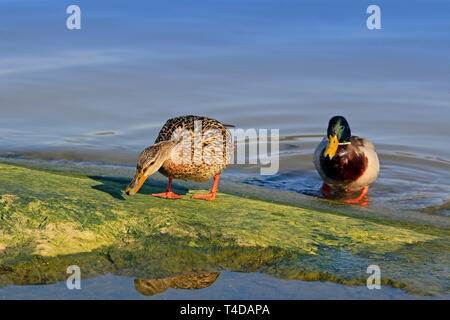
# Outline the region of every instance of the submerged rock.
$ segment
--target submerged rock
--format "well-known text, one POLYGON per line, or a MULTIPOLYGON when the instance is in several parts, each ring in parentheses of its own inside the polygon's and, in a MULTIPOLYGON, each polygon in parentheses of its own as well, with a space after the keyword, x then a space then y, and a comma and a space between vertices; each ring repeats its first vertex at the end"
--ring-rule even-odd
POLYGON ((381 268, 382 282, 416 294, 442 294, 449 290, 447 275, 450 253, 448 228, 373 217, 367 215, 347 214, 340 209, 327 210, 265 201, 221 193, 211 202, 195 200, 189 197, 196 192, 175 185, 176 192, 184 196, 182 200, 171 201, 152 197, 150 193, 159 192, 162 187, 146 184, 136 196, 128 198, 123 192, 130 180, 116 177, 114 169, 104 169, 108 176, 89 176, 81 172, 57 171, 0 163, 0 286, 12 284, 46 284, 67 279, 66 269, 70 265, 79 265, 84 278, 110 273, 144 279, 167 278, 171 280, 137 280, 137 287, 150 294, 166 287, 195 286, 195 281, 189 282, 189 277, 172 279, 173 274, 200 272, 214 272, 222 270, 258 271, 286 279, 332 281, 340 283, 365 285, 368 276, 366 272, 368 265, 375 264, 381 268))

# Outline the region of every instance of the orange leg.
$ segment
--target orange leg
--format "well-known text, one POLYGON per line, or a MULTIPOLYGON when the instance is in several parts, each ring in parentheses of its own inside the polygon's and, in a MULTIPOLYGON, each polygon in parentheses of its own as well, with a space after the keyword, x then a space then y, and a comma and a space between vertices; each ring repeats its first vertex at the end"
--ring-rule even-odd
POLYGON ((343 201, 347 203, 356 203, 361 204, 361 202, 363 202, 362 204, 367 206, 367 198, 366 196, 368 192, 369 188, 370 187, 366 186, 362 188, 360 196, 356 197, 358 198, 343 200, 343 201))
POLYGON ((171 191, 172 177, 169 177, 168 188, 167 186, 167 191, 163 193, 153 194, 151 195, 154 196, 167 199, 181 199, 182 197, 176 194, 171 191))
POLYGON ((322 185, 321 189, 319 191, 319 195, 323 195, 326 198, 328 198, 330 194, 331 190, 329 186, 324 182, 322 185))
POLYGON ((194 195, 191 197, 195 199, 210 200, 214 200, 218 189, 218 185, 220 176, 219 174, 214 176, 214 183, 210 193, 208 194, 202 194, 194 195))

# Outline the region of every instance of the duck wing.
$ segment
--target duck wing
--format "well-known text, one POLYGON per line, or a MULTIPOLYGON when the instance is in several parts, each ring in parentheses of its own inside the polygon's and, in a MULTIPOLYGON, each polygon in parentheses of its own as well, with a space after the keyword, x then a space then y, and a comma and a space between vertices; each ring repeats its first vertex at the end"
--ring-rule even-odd
POLYGON ((376 150, 375 146, 368 140, 365 138, 360 137, 356 136, 352 136, 350 140, 351 144, 356 148, 365 148, 375 152, 376 150))

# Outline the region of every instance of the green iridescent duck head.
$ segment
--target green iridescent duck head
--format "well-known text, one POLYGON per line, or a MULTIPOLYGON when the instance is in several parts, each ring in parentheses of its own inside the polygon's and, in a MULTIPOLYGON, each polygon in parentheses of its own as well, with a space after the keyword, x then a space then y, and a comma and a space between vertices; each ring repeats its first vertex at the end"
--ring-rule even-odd
POLYGON ((328 145, 324 153, 324 157, 328 156, 331 160, 335 155, 337 150, 340 143, 349 143, 351 136, 351 131, 348 123, 346 119, 342 116, 335 116, 330 119, 327 131, 328 145))

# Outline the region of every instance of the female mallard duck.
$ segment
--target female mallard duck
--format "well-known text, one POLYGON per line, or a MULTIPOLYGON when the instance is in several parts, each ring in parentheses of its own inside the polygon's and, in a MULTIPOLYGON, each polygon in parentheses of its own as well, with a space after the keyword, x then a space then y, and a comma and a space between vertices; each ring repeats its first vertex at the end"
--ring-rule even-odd
POLYGON ((317 147, 314 154, 314 164, 318 172, 324 181, 321 191, 327 196, 331 189, 343 192, 353 192, 361 190, 361 195, 355 199, 346 200, 346 202, 359 202, 367 194, 370 184, 375 181, 379 172, 379 160, 375 148, 372 143, 365 139, 355 136, 351 136, 351 131, 348 123, 344 117, 340 116, 336 116, 330 119, 327 131, 327 135, 317 147))
POLYGON ((134 195, 141 187, 147 178, 157 171, 169 178, 167 191, 163 193, 153 194, 153 196, 169 199, 180 199, 180 196, 172 192, 171 185, 173 179, 193 180, 200 182, 204 182, 214 177, 214 184, 209 194, 194 195, 193 198, 207 200, 215 199, 220 175, 230 162, 233 152, 233 145, 231 139, 231 133, 227 130, 227 126, 211 118, 190 115, 169 119, 159 133, 154 145, 147 148, 142 152, 137 163, 136 176, 126 190, 126 195, 134 195))

